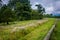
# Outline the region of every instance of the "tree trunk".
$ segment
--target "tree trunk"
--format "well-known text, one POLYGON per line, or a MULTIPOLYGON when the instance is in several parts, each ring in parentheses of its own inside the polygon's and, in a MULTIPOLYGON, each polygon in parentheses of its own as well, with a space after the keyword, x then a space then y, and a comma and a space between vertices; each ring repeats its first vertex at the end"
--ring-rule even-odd
POLYGON ((8 24, 9 24, 8 20, 7 23, 8 24))

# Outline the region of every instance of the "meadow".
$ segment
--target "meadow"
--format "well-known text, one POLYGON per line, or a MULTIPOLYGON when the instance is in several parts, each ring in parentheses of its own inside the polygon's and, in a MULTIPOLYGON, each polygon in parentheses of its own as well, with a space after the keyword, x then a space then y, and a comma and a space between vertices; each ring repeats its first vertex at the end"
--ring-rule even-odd
POLYGON ((60 20, 58 20, 56 26, 56 27, 53 32, 51 36, 50 40, 60 40, 60 20))
POLYGON ((27 21, 15 22, 15 24, 11 23, 13 24, 7 25, 3 25, 5 26, 1 25, 0 28, 0 40, 43 40, 43 39, 48 32, 51 28, 55 21, 56 20, 51 18, 49 19, 37 20, 31 20, 27 21))

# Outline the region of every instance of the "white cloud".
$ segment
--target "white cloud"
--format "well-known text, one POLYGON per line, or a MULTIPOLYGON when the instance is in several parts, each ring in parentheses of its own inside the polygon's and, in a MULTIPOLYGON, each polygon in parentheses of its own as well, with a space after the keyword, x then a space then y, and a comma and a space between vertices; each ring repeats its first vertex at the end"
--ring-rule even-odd
POLYGON ((43 4, 41 5, 45 8, 47 13, 60 13, 60 12, 56 12, 59 11, 60 11, 60 0, 31 0, 31 2, 33 6, 32 7, 33 9, 37 9, 36 8, 33 4, 37 3, 38 5, 38 3, 43 4))
POLYGON ((37 2, 35 2, 35 4, 40 4, 37 2))
POLYGON ((49 14, 53 12, 54 11, 54 7, 52 5, 51 7, 47 7, 46 9, 46 13, 50 13, 49 14))
POLYGON ((34 6, 36 5, 32 5, 31 9, 32 7, 32 9, 36 9, 38 8, 34 6))
POLYGON ((37 8, 35 5, 40 3, 37 2, 33 2, 35 3, 31 6, 33 10, 34 9, 38 9, 37 8))
POLYGON ((4 4, 7 4, 9 0, 5 1, 7 0, 2 0, 4 4))
POLYGON ((58 14, 60 14, 60 11, 57 11, 58 14))

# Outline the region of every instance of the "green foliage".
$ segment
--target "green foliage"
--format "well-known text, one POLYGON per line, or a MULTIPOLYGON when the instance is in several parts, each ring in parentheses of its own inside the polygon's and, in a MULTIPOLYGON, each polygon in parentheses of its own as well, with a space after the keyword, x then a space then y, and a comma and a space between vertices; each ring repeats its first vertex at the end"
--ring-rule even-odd
POLYGON ((18 2, 16 5, 18 5, 16 7, 16 11, 18 19, 21 20, 27 20, 31 19, 31 17, 30 10, 28 6, 24 4, 22 4, 18 2))
POLYGON ((8 3, 9 8, 10 6, 14 9, 15 13, 16 11, 17 19, 22 20, 27 20, 31 19, 31 14, 30 16, 31 11, 31 7, 30 2, 29 0, 10 0, 9 5, 8 3))
POLYGON ((39 19, 39 14, 37 10, 32 10, 31 15, 31 19, 39 19))
POLYGON ((9 0, 9 3, 7 5, 4 5, 1 7, 0 12, 1 15, 0 15, 0 22, 7 22, 8 25, 8 22, 13 21, 13 18, 14 20, 19 20, 19 21, 21 20, 22 22, 23 20, 31 20, 31 19, 42 19, 43 18, 43 14, 45 12, 45 9, 42 7, 42 5, 39 4, 39 5, 37 5, 38 6, 38 11, 37 10, 33 10, 31 9, 30 0, 9 0), (15 16, 15 19, 14 19, 15 16), (1 13, 2 13, 2 14, 1 13))
POLYGON ((15 16, 14 12, 9 8, 5 5, 0 9, 0 22, 7 22, 8 25, 8 22, 13 21, 13 19, 15 16))
POLYGON ((44 18, 43 17, 43 13, 45 13, 45 8, 43 8, 41 4, 37 4, 39 5, 35 5, 38 7, 38 11, 40 19, 44 18))
POLYGON ((55 18, 60 18, 60 16, 52 16, 55 18))
POLYGON ((44 17, 52 18, 53 16, 53 14, 44 14, 44 17))
POLYGON ((39 24, 38 28, 37 28, 33 31, 25 36, 21 39, 19 40, 43 40, 48 31, 50 30, 55 21, 54 19, 50 19, 47 23, 46 21, 43 25, 40 26, 39 24), (49 26, 49 24, 50 24, 50 25, 49 26))
MULTIPOLYGON (((21 22, 17 22, 17 25, 15 23, 13 28, 13 25, 12 25, 6 26, 8 25, 1 27, 0 28, 0 39, 3 40, 16 40, 27 39, 27 40, 31 38, 31 37, 34 38, 35 36, 36 39, 35 40, 43 39, 43 38, 49 30, 54 22, 54 19, 49 19, 49 21, 47 21, 41 24, 41 26, 38 22, 37 24, 38 20, 33 20, 27 21, 23 21, 20 23, 21 22), (19 29, 20 28, 17 29, 13 32, 12 32, 15 27, 18 27, 18 25, 21 25, 19 24, 24 25, 31 24, 29 23, 34 23, 35 25, 35 22, 37 26, 30 26, 28 25, 28 27, 19 29), (21 24, 21 23, 22 23, 23 24, 21 24), (49 24, 51 25, 48 25, 49 24)), ((33 40, 34 40, 34 39, 33 38, 33 40)))
POLYGON ((51 36, 50 40, 60 40, 60 20, 57 20, 57 23, 55 28, 51 36))

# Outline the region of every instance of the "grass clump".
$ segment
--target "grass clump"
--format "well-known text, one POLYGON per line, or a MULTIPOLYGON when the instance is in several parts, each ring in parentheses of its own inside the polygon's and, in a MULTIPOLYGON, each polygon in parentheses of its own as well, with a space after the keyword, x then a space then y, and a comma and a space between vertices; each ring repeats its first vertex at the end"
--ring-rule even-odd
POLYGON ((49 21, 44 24, 40 26, 38 26, 38 28, 33 31, 25 36, 23 36, 25 37, 19 40, 43 40, 44 37, 50 29, 54 23, 56 21, 53 20, 51 20, 49 21))
MULTIPOLYGON (((54 19, 48 19, 50 20, 41 24, 39 24, 36 26, 32 26, 21 29, 17 29, 16 31, 11 33, 12 30, 10 26, 6 27, 7 28, 3 27, 0 29, 0 40, 37 40, 41 39, 39 40, 43 39, 43 38, 49 30, 53 24, 54 23, 54 19)), ((28 22, 26 23, 29 23, 34 22, 32 21, 28 22)), ((38 21, 36 20, 35 20, 34 23, 38 21)), ((23 24, 24 23, 20 24, 23 25, 23 24)), ((24 24, 25 26, 25 23, 24 24)), ((14 23, 14 25, 15 25, 15 24, 14 23)), ((19 25, 19 24, 18 23, 18 25, 19 25)), ((12 26, 12 25, 11 24, 11 26, 12 26)))
POLYGON ((56 26, 56 27, 53 32, 51 36, 50 40, 60 40, 60 20, 58 20, 56 26))

